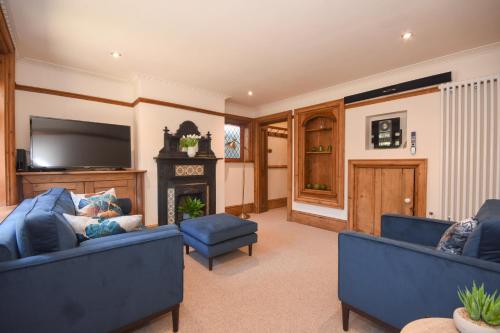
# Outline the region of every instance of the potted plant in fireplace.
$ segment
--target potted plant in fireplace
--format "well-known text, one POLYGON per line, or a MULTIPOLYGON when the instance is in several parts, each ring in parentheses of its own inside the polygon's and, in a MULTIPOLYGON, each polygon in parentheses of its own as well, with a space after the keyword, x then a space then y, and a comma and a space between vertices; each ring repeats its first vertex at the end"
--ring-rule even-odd
POLYGON ((191 157, 195 157, 198 150, 198 143, 201 137, 201 136, 193 134, 188 134, 190 135, 185 135, 180 138, 180 145, 182 149, 182 151, 187 151, 188 156, 191 157))
POLYGON ((178 211, 179 212, 183 214, 183 220, 198 217, 203 215, 203 209, 205 205, 199 198, 187 197, 181 205, 179 206, 178 211))

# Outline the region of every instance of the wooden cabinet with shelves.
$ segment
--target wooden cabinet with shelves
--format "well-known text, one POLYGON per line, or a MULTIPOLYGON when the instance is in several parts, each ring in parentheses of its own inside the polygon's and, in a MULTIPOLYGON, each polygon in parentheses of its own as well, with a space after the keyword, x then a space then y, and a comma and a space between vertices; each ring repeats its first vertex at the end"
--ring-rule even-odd
POLYGON ((93 193, 109 189, 114 187, 118 198, 130 198, 132 205, 131 214, 140 214, 144 215, 144 170, 127 169, 117 171, 66 171, 42 172, 18 172, 19 197, 20 201, 26 198, 31 198, 44 192, 53 187, 63 187, 70 191, 77 193, 93 193))
POLYGON ((295 200, 310 203, 339 208, 343 208, 344 202, 344 181, 344 107, 342 99, 296 110, 295 127, 296 138, 295 145, 295 200))

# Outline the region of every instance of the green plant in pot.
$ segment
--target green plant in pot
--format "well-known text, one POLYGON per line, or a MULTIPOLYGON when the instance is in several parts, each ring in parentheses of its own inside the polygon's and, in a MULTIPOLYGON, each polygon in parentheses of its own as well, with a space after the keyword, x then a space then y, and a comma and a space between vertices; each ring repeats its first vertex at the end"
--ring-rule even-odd
POLYGON ((464 307, 458 308, 454 311, 453 317, 455 325, 461 333, 500 333, 500 296, 498 296, 496 291, 492 294, 486 293, 484 289, 484 283, 479 288, 474 281, 471 290, 467 288, 462 291, 459 287, 458 296, 464 307))
POLYGON ((186 151, 189 157, 195 157, 198 150, 198 143, 201 138, 199 135, 191 134, 189 135, 185 135, 180 138, 180 140, 179 144, 182 150, 182 151, 186 151))
POLYGON ((183 219, 188 219, 198 217, 203 215, 203 209, 205 205, 199 198, 187 197, 182 204, 180 204, 178 208, 178 212, 183 213, 183 219))

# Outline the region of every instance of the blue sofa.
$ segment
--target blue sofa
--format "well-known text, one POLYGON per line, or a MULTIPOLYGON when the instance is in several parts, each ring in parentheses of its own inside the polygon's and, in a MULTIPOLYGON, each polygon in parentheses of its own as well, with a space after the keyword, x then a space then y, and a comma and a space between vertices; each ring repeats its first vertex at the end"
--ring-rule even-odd
POLYGON ((24 200, 0 225, 0 332, 107 332, 128 328, 167 311, 172 311, 174 332, 178 329, 179 306, 183 298, 183 237, 174 224, 147 230, 116 235, 90 240, 77 244, 76 237, 61 213, 75 214, 74 207, 69 193, 65 190, 55 188, 35 198, 24 200))
POLYGON ((478 226, 469 237, 465 245, 463 255, 453 255, 434 250, 445 230, 450 226, 450 222, 432 219, 388 214, 382 216, 381 238, 349 231, 339 233, 338 296, 342 304, 343 330, 348 331, 349 311, 355 312, 379 322, 392 331, 398 331, 409 322, 426 317, 452 317, 453 310, 461 306, 457 293, 457 287, 471 286, 472 281, 485 284, 487 291, 500 290, 500 200, 487 200, 478 212, 476 218, 479 222, 478 226))

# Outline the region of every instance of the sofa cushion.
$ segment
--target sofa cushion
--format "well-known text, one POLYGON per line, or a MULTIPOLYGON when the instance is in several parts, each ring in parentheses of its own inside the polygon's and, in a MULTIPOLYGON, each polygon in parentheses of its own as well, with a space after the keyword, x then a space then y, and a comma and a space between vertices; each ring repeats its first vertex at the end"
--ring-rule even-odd
POLYGON ((95 244, 101 244, 105 242, 119 241, 119 240, 128 238, 133 237, 139 237, 142 235, 154 233, 161 232, 168 230, 178 230, 177 225, 173 224, 166 225, 162 225, 154 228, 148 228, 144 227, 144 228, 138 231, 131 233, 124 233, 112 235, 105 237, 90 239, 79 244, 80 247, 85 247, 92 246, 95 244))
POLYGON ((444 233, 441 238, 436 248, 438 250, 450 254, 461 255, 463 251, 464 246, 468 238, 476 228, 478 223, 476 219, 472 217, 455 223, 450 226, 444 233))
POLYGON ((222 213, 213 215, 205 216, 188 220, 182 222, 180 226, 181 231, 188 234, 206 244, 211 245, 237 237, 250 234, 257 231, 257 223, 250 221, 241 219, 234 216, 222 213))
POLYGON ((71 196, 78 215, 93 217, 98 217, 109 218, 124 215, 119 205, 114 188, 108 190, 92 194, 75 194, 71 192, 71 196))
POLYGON ((16 237, 18 250, 21 257, 26 257, 34 255, 68 249, 76 247, 77 243, 76 236, 69 224, 62 215, 64 213, 75 214, 75 209, 70 196, 69 192, 62 188, 53 188, 34 198, 29 210, 23 219, 18 221, 16 225, 16 237))
POLYGON ((63 214, 64 218, 68 221, 80 242, 90 239, 124 233, 134 231, 142 230, 142 215, 133 215, 119 216, 107 219, 82 216, 78 216, 67 214, 63 214))
POLYGON ((500 200, 492 199, 485 202, 477 213, 476 218, 478 221, 478 226, 469 237, 464 247, 463 255, 496 262, 500 262, 500 200))
POLYGON ((19 258, 19 255, 16 237, 16 225, 20 220, 24 220, 25 216, 31 208, 33 199, 26 199, 18 205, 15 210, 11 212, 7 218, 0 224, 0 262, 5 261, 13 260, 19 258))

